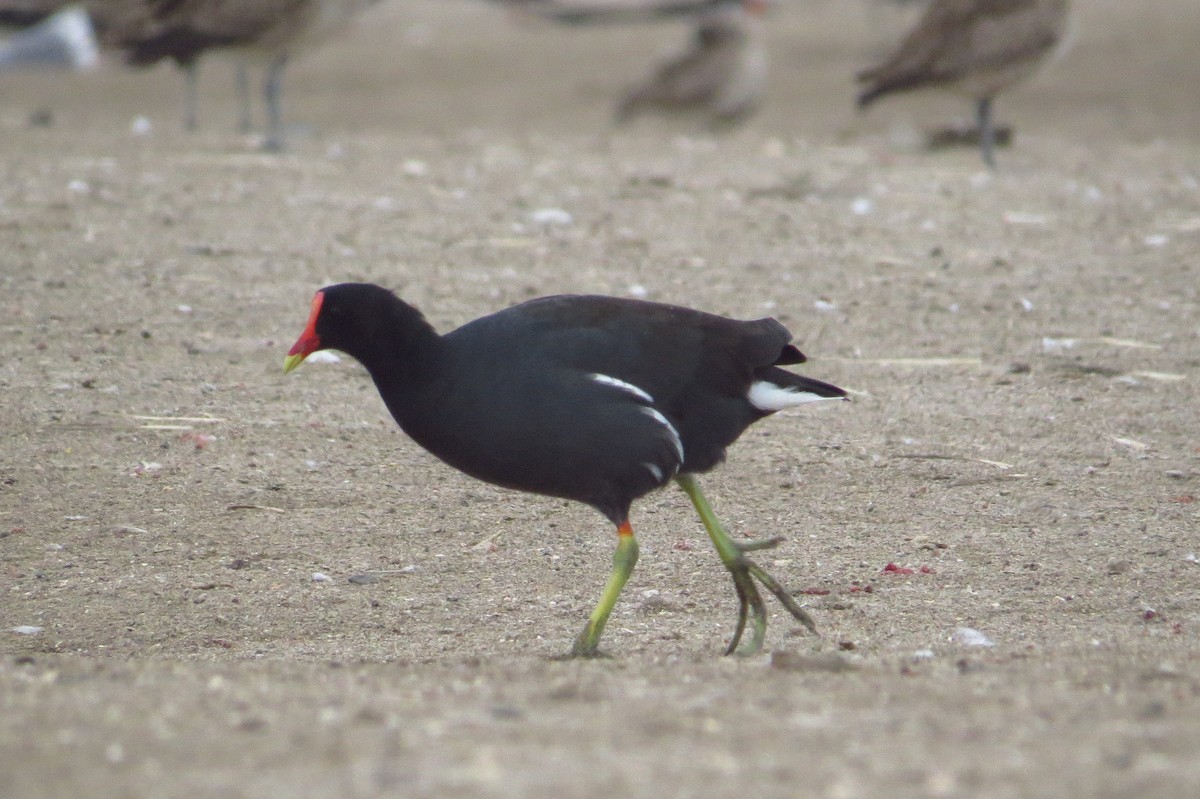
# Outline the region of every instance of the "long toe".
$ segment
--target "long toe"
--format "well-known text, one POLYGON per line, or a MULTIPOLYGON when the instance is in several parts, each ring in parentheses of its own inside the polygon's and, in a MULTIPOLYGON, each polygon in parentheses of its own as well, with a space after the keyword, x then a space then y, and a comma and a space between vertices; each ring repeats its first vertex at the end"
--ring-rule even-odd
POLYGON ((724 654, 754 655, 762 649, 767 623, 767 617, 765 605, 749 571, 742 562, 730 568, 739 602, 738 620, 733 634, 724 654), (750 643, 743 649, 738 649, 745 630, 747 620, 749 615, 753 616, 754 627, 750 643))
POLYGON ((814 634, 819 634, 815 622, 811 617, 795 600, 791 593, 785 589, 764 570, 755 564, 750 564, 751 573, 776 597, 789 613, 809 631, 814 634))
POLYGON ((739 615, 737 627, 725 654, 748 656, 759 654, 763 648, 768 621, 766 609, 755 581, 760 583, 777 598, 787 611, 811 633, 818 634, 815 622, 784 587, 764 569, 745 556, 744 552, 764 550, 778 545, 783 539, 778 537, 762 541, 752 542, 733 542, 739 553, 733 563, 727 564, 733 578, 739 601, 739 615), (747 621, 748 609, 754 620, 754 629, 750 641, 739 650, 739 645, 747 621))
POLYGON ((774 537, 758 541, 742 542, 734 541, 717 518, 694 477, 687 472, 676 476, 676 482, 692 501, 723 563, 730 573, 734 583, 739 603, 737 626, 725 654, 754 655, 762 651, 768 622, 767 612, 756 582, 762 584, 784 605, 785 609, 811 632, 816 633, 815 623, 778 581, 748 557, 747 553, 773 548, 783 541, 783 537, 774 537), (743 647, 741 643, 747 620, 751 615, 754 627, 751 638, 743 647))

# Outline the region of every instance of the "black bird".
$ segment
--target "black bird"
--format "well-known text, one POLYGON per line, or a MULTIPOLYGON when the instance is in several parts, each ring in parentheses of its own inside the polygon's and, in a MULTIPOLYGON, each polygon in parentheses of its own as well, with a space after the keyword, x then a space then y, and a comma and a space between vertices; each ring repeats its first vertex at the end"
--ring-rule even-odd
POLYGON ((693 476, 722 462, 726 449, 751 423, 786 407, 823 399, 847 399, 843 389, 779 368, 805 362, 784 326, 774 319, 738 321, 678 306, 600 296, 554 296, 533 300, 476 320, 440 336, 418 311, 382 287, 348 282, 319 290, 314 296, 307 325, 285 360, 285 374, 318 349, 340 349, 366 367, 394 419, 416 442, 448 464, 476 478, 508 488, 579 501, 595 507, 617 527, 618 539, 613 570, 600 600, 573 646, 572 656, 594 656, 607 619, 636 563, 638 548, 629 519, 631 502, 673 480, 689 495, 734 582, 740 605, 736 629, 726 654, 736 651, 750 612, 755 626, 745 654, 761 651, 767 624, 766 609, 754 580, 765 586, 797 620, 815 633, 815 624, 781 585, 746 555, 779 544, 781 537, 748 544, 734 541, 713 513, 693 476))

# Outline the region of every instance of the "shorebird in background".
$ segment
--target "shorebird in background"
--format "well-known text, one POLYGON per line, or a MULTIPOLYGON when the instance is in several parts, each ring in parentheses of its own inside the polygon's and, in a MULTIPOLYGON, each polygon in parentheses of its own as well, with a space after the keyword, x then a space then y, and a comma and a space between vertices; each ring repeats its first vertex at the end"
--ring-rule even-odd
POLYGON ((933 0, 921 18, 888 59, 856 76, 865 85, 857 104, 863 108, 886 94, 936 87, 951 88, 972 98, 976 103, 980 149, 986 165, 994 166, 995 131, 992 120, 992 101, 998 93, 1030 76, 1051 54, 1061 49, 1068 35, 1069 0, 933 0))
MULTIPOLYGON (((149 65, 164 59, 174 60, 190 72, 201 55, 210 50, 231 50, 242 61, 265 61, 264 97, 267 116, 265 149, 278 151, 284 147, 286 136, 281 106, 282 78, 285 66, 294 53, 319 44, 343 29, 356 14, 373 4, 377 0, 141 0, 154 9, 155 27, 123 42, 127 61, 134 65, 149 65)), ((244 78, 239 78, 240 85, 245 86, 244 78)))
MULTIPOLYGON (((16 28, 31 32, 44 26, 63 12, 74 9, 87 15, 99 46, 105 50, 122 52, 131 44, 156 33, 158 29, 157 13, 164 0, 0 0, 0 26, 16 28)), ((195 64, 179 62, 185 73, 185 128, 192 130, 195 126, 195 64)))
MULTIPOLYGON (((212 50, 230 50, 239 60, 239 93, 242 99, 242 127, 249 128, 248 93, 244 70, 245 62, 262 61, 266 63, 264 92, 267 120, 265 147, 271 150, 282 149, 286 141, 281 105, 282 73, 292 54, 321 43, 343 29, 355 15, 377 0, 86 0, 82 4, 91 17, 102 48, 122 52, 128 65, 147 66, 171 59, 185 71, 185 129, 195 129, 196 111, 196 67, 201 56, 212 50)), ((29 26, 71 4, 62 0, 0 0, 0 25, 29 26)))
POLYGON ((681 18, 695 18, 697 26, 688 49, 656 68, 649 78, 626 94, 616 110, 616 121, 623 122, 645 110, 701 112, 715 125, 739 121, 753 111, 761 99, 765 86, 767 59, 759 18, 770 0, 490 0, 519 12, 567 25, 638 24, 681 18))
POLYGON ((766 83, 768 61, 760 18, 766 9, 767 0, 737 0, 721 3, 699 14, 691 48, 661 65, 645 82, 631 90, 619 104, 616 114, 618 122, 626 121, 645 110, 654 109, 670 112, 700 112, 715 126, 739 122, 757 109, 762 99, 766 83))
POLYGON ((553 21, 567 24, 636 23, 686 16, 694 16, 727 4, 731 0, 491 0, 491 2, 507 6, 517 11, 526 12, 553 21))

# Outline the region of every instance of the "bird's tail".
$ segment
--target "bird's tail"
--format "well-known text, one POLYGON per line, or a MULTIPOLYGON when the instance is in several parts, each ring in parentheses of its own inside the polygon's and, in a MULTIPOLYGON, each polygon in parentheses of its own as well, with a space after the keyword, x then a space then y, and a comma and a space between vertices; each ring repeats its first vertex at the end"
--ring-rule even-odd
POLYGON ((758 371, 747 395, 749 402, 764 413, 772 413, 785 408, 816 401, 837 399, 848 400, 847 392, 840 387, 776 367, 769 367, 758 371))

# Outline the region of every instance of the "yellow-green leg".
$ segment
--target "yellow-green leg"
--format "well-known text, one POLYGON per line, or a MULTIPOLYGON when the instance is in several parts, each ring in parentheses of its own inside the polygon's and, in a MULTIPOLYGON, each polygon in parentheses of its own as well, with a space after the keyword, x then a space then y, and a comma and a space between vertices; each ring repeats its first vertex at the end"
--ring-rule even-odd
POLYGON ((600 655, 598 647, 603 630, 624 586, 632 573, 638 558, 638 545, 629 522, 625 520, 618 529, 618 542, 613 561, 613 569, 600 599, 583 630, 577 638, 571 652, 571 657, 596 657, 600 655))
POLYGON ((731 573, 739 601, 739 615, 735 632, 725 654, 754 655, 763 649, 767 624, 766 609, 756 584, 756 579, 780 600, 789 613, 810 631, 816 633, 815 623, 786 590, 764 570, 746 557, 746 553, 776 547, 783 539, 778 537, 750 543, 739 543, 732 539, 716 516, 693 476, 685 473, 675 476, 676 482, 692 501, 723 563, 731 573), (745 648, 738 650, 749 612, 753 615, 754 627, 751 639, 745 648))

